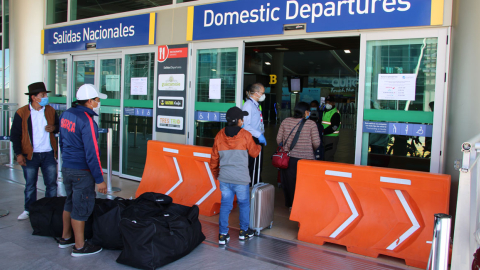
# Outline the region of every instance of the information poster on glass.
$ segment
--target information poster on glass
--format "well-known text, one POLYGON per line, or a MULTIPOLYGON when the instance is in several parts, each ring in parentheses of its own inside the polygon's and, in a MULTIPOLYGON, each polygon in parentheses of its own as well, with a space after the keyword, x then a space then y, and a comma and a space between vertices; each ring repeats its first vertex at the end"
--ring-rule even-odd
POLYGON ((187 74, 188 52, 188 44, 181 45, 164 45, 158 46, 157 73, 158 82, 156 106, 156 132, 180 134, 185 134, 185 111, 186 93, 185 89, 187 74))
POLYGON ((209 82, 209 99, 221 99, 221 79, 210 79, 209 82))
POLYGON ((148 83, 147 77, 132 77, 131 80, 131 95, 147 95, 148 90, 147 85, 147 81, 148 83))
POLYGON ((377 100, 415 100, 416 84, 416 74, 378 74, 378 91, 377 100))
POLYGON ((120 75, 106 75, 106 91, 120 91, 120 75))

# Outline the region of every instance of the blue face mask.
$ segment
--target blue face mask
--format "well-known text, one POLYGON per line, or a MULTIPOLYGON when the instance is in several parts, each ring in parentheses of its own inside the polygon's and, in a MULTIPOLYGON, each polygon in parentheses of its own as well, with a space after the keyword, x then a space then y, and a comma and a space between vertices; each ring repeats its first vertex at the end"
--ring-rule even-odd
POLYGON ((310 111, 316 111, 318 109, 316 107, 312 107, 311 106, 310 111))
POLYGON ((39 103, 40 106, 44 106, 48 105, 49 99, 50 98, 46 97, 44 99, 43 97, 39 103))
POLYGON ((244 124, 242 124, 241 128, 244 128, 244 124))
POLYGON ((309 119, 310 115, 309 113, 309 115, 305 117, 305 119, 309 119))

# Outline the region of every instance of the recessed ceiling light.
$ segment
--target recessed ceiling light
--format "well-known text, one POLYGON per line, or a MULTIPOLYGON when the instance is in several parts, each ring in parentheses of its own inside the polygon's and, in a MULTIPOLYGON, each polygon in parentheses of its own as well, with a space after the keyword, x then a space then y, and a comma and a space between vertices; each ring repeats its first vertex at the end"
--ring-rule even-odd
POLYGON ((281 51, 286 51, 290 49, 283 47, 279 47, 274 49, 281 51))
POLYGON ((299 52, 300 55, 304 55, 304 52, 299 52))
POLYGON ((212 69, 213 72, 216 72, 216 69, 212 69))
POLYGON ((271 65, 271 63, 269 62, 265 62, 265 65, 271 65))
POLYGON ((344 52, 348 54, 352 52, 349 50, 344 50, 344 52))

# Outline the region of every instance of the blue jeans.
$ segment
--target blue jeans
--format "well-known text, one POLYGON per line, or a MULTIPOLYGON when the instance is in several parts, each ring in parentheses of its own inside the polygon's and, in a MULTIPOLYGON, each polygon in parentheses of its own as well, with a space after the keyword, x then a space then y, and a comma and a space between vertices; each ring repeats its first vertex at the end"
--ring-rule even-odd
POLYGON ((228 225, 229 215, 233 207, 233 202, 235 194, 237 197, 237 202, 240 212, 239 216, 240 222, 240 229, 247 231, 249 227, 250 203, 250 192, 248 184, 244 185, 234 184, 225 183, 220 181, 221 199, 220 213, 219 222, 219 234, 228 234, 228 225))
POLYGON ((26 166, 22 166, 26 183, 25 188, 25 211, 29 211, 30 205, 37 200, 37 184, 39 167, 41 169, 46 189, 45 193, 45 197, 57 197, 57 163, 54 156, 54 152, 53 150, 49 152, 37 153, 33 153, 32 160, 26 159, 26 166))

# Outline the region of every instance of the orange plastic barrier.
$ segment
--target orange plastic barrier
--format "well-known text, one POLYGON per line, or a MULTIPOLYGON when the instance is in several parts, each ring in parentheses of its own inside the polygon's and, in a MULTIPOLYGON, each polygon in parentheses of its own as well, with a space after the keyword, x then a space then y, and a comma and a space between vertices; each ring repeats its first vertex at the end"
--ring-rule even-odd
POLYGON ((420 172, 326 162, 302 160, 298 162, 297 180, 295 197, 290 219, 300 223, 299 240, 321 245, 327 242, 343 245, 351 252, 372 257, 376 257, 381 254, 404 259, 407 265, 426 269, 433 235, 434 213, 449 213, 450 176, 420 172))
POLYGON ((200 214, 208 216, 212 216, 219 213, 221 198, 221 194, 218 180, 214 179, 209 166, 211 148, 180 144, 162 142, 150 140, 147 146, 147 159, 142 179, 136 193, 136 198, 146 192, 154 192, 166 194, 172 197, 175 203, 191 206, 197 204, 200 210, 200 214))

